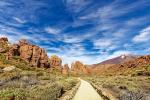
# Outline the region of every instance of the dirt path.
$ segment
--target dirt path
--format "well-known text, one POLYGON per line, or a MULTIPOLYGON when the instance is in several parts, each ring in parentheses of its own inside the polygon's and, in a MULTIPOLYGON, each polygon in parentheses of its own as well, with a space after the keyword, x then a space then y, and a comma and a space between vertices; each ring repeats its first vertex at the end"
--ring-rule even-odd
POLYGON ((74 98, 72 99, 75 100, 103 100, 93 87, 92 88, 91 84, 83 80, 81 80, 81 84, 78 90, 77 91, 77 92, 74 98))

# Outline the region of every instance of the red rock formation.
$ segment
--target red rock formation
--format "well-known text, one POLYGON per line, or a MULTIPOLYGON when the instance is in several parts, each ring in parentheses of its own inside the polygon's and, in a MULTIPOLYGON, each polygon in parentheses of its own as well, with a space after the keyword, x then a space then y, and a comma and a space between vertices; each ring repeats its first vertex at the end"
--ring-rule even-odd
POLYGON ((61 58, 57 57, 59 56, 54 55, 50 57, 49 62, 50 60, 50 65, 51 67, 60 71, 62 71, 62 62, 61 58))
POLYGON ((19 56, 19 54, 20 54, 18 50, 19 50, 19 45, 15 44, 11 46, 8 53, 7 54, 7 58, 8 60, 12 58, 14 56, 19 56))
POLYGON ((4 37, 0 38, 0 53, 1 53, 5 52, 8 45, 8 39, 4 37))
POLYGON ((74 62, 76 63, 72 63, 71 68, 71 73, 75 75, 78 74, 88 74, 89 73, 87 68, 84 64, 79 61, 74 62))
POLYGON ((67 75, 69 74, 69 69, 70 71, 68 64, 65 64, 62 70, 62 74, 67 75))
POLYGON ((20 40, 18 44, 16 44, 12 45, 12 46, 9 51, 7 55, 7 58, 10 59, 14 56, 19 56, 28 63, 32 66, 41 67, 43 67, 48 68, 49 66, 48 57, 44 49, 41 48, 37 46, 30 44, 25 40, 23 39, 24 40, 20 40))
POLYGON ((1 37, 0 40, 0 44, 4 44, 8 43, 8 39, 5 37, 1 37))

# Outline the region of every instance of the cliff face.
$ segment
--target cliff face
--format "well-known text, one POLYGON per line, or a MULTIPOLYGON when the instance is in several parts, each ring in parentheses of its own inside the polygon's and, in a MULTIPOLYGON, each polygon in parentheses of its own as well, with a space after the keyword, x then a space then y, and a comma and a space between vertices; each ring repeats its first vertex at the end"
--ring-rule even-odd
POLYGON ((8 39, 6 37, 2 37, 1 39, 0 37, 0 46, 4 46, 2 45, 8 44, 8 39))
POLYGON ((69 75, 70 71, 68 64, 66 64, 64 66, 63 65, 62 74, 67 75, 69 75))
POLYGON ((7 54, 7 58, 8 60, 12 59, 13 56, 19 56, 28 63, 32 66, 41 67, 49 68, 50 67, 48 61, 48 57, 44 49, 39 47, 40 46, 37 46, 30 44, 25 40, 20 40, 19 43, 15 44, 11 46, 8 53, 7 54))
MULTIPOLYGON (((18 56, 29 64, 33 67, 34 67, 51 68, 52 70, 54 69, 60 72, 62 72, 62 74, 67 75, 70 73, 75 74, 87 74, 89 73, 88 68, 79 61, 77 61, 74 63, 72 63, 71 70, 68 65, 69 64, 65 64, 62 68, 62 61, 60 57, 59 59, 59 57, 55 55, 50 57, 49 59, 46 52, 43 48, 40 48, 40 47, 29 43, 27 40, 23 39, 21 40, 17 43, 9 46, 8 52, 6 52, 6 59, 9 60, 13 59, 14 56, 18 56)), ((0 53, 5 51, 5 46, 8 47, 8 39, 6 38, 0 38, 0 53)))
POLYGON ((49 59, 50 65, 53 69, 57 69, 58 71, 62 71, 62 62, 61 58, 57 57, 59 56, 53 55, 55 56, 51 56, 49 59))
POLYGON ((4 37, 2 38, 0 38, 0 53, 6 52, 6 50, 8 46, 8 39, 4 37))
POLYGON ((76 63, 72 63, 71 68, 71 73, 75 75, 80 74, 88 74, 89 73, 87 68, 84 64, 79 61, 74 62, 76 63))
POLYGON ((9 47, 7 52, 5 52, 6 54, 6 59, 8 60, 12 60, 14 56, 18 56, 19 57, 29 64, 33 67, 50 68, 53 70, 54 69, 60 72, 62 72, 62 74, 67 75, 70 73, 75 74, 88 74, 89 72, 88 68, 83 64, 79 61, 77 61, 74 63, 72 63, 71 70, 68 65, 69 64, 65 64, 62 68, 62 59, 55 55, 50 57, 50 59, 47 55, 46 51, 42 48, 40 48, 40 47, 29 43, 27 40, 23 39, 21 40, 17 43, 12 45, 8 45, 8 39, 6 38, 0 38, 0 53, 4 51, 5 50, 5 46, 8 47, 9 47))

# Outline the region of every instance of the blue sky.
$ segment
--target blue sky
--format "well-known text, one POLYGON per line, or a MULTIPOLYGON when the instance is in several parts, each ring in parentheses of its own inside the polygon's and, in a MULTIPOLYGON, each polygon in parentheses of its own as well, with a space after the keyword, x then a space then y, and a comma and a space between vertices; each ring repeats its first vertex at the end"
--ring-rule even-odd
POLYGON ((49 56, 55 54, 59 56, 63 59, 63 63, 70 63, 76 60, 79 60, 86 64, 91 64, 100 62, 106 59, 121 55, 122 54, 136 54, 141 55, 146 54, 150 54, 150 0, 0 0, 0 36, 6 36, 9 38, 10 42, 14 43, 20 39, 24 38, 35 44, 45 48, 49 56))

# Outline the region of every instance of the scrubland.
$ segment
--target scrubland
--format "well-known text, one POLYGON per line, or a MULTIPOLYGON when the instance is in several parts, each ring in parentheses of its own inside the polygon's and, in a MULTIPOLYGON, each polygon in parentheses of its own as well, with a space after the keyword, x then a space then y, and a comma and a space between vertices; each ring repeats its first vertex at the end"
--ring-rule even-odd
MULTIPOLYGON (((139 70, 135 71, 131 74, 125 75, 98 75, 96 76, 94 75, 90 77, 84 77, 85 80, 89 81, 98 92, 101 96, 103 96, 105 100, 114 100, 111 98, 114 98, 118 100, 150 100, 150 78, 149 73, 150 75, 149 71, 150 72, 147 68, 147 70, 139 70)), ((147 66, 148 69, 150 67, 150 66, 147 66)))
POLYGON ((61 75, 59 72, 54 72, 53 70, 53 74, 49 69, 39 68, 34 68, 29 66, 28 64, 18 57, 14 57, 12 60, 8 61, 6 60, 4 55, 0 55, 0 70, 1 70, 7 66, 11 66, 12 65, 16 67, 16 69, 12 71, 8 72, 0 72, 0 100, 56 100, 60 97, 67 91, 71 90, 78 82, 77 78, 73 78, 75 77, 61 75))

